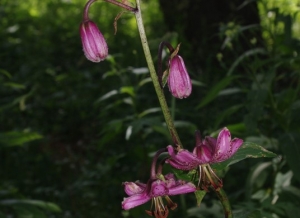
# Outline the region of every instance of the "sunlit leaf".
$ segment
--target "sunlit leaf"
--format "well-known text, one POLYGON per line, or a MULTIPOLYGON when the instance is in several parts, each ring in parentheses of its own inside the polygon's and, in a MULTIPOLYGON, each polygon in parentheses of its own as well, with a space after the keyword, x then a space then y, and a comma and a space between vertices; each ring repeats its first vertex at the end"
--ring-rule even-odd
POLYGON ((229 159, 223 162, 214 164, 211 166, 216 170, 220 170, 224 169, 229 166, 242 160, 248 158, 257 158, 268 157, 270 158, 278 156, 275 153, 271 152, 260 146, 254 143, 250 142, 244 142, 243 144, 235 154, 229 159))
POLYGON ((133 97, 135 96, 134 87, 130 86, 124 86, 120 88, 120 93, 126 93, 133 97))
POLYGON ((19 132, 14 131, 10 132, 0 133, 0 145, 9 147, 10 146, 16 146, 23 145, 23 144, 34 140, 41 139, 43 136, 35 132, 19 132))

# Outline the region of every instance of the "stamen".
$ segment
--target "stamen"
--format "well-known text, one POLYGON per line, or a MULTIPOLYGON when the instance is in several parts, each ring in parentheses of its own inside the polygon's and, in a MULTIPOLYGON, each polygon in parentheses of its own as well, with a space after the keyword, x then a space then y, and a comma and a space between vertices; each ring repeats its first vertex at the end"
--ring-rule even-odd
POLYGON ((209 164, 208 167, 208 168, 212 175, 214 176, 215 180, 217 180, 217 184, 218 182, 217 187, 217 188, 221 188, 223 185, 223 184, 222 180, 218 177, 210 166, 209 164))
POLYGON ((168 209, 169 207, 172 211, 173 210, 177 208, 177 204, 172 201, 169 196, 165 196, 165 200, 166 198, 168 209))

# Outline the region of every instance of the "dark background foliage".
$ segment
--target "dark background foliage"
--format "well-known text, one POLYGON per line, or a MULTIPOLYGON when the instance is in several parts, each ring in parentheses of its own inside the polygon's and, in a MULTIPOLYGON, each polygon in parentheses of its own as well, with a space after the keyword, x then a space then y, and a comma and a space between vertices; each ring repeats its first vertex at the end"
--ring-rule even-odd
MULTIPOLYGON (((91 7, 90 16, 97 24, 107 40, 110 56, 99 64, 89 62, 83 55, 78 28, 82 18, 83 0, 39 0, 15 1, 1 0, 0 9, 0 156, 0 217, 76 217, 80 218, 95 217, 145 217, 144 209, 150 209, 150 203, 129 211, 122 211, 121 202, 124 196, 122 181, 148 180, 152 152, 171 143, 148 73, 133 15, 125 12, 118 21, 118 32, 114 35, 113 21, 121 9, 100 0, 91 7)), ((194 147, 194 132, 197 128, 205 135, 211 134, 215 136, 222 127, 227 126, 234 137, 257 143, 279 155, 276 159, 248 159, 230 167, 225 173, 224 187, 230 198, 236 217, 298 217, 300 200, 300 170, 298 161, 300 156, 299 117, 300 106, 299 95, 299 85, 300 19, 298 13, 300 2, 296 0, 269 1, 265 0, 249 1, 232 0, 228 1, 176 0, 172 1, 153 0, 142 1, 144 21, 153 58, 157 60, 157 47, 162 40, 169 41, 174 46, 181 42, 180 54, 184 59, 193 81, 193 93, 189 98, 182 100, 173 100, 165 87, 167 99, 175 118, 181 140, 187 149, 194 147)), ((208 193, 199 208, 193 195, 172 198, 180 205, 176 211, 170 213, 170 217, 221 217, 222 210, 214 193, 208 193)))

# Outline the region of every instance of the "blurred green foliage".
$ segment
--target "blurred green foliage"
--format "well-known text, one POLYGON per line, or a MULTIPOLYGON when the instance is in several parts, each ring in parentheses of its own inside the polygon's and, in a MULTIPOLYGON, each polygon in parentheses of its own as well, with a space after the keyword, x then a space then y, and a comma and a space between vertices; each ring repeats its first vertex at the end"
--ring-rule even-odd
MULTIPOLYGON (((114 35, 113 21, 121 9, 101 1, 94 3, 90 12, 91 19, 97 23, 108 42, 110 57, 98 65, 87 61, 83 54, 78 30, 85 1, 81 0, 37 0, 17 1, 1 0, 0 9, 0 122, 0 217, 137 217, 145 217, 144 209, 150 209, 150 204, 129 211, 121 211, 121 201, 125 195, 121 182, 140 180, 145 182, 148 178, 152 152, 171 143, 148 73, 133 15, 125 12, 118 21, 118 32, 114 35)), ((250 49, 241 53, 241 39, 246 37, 243 32, 256 26, 241 26, 233 20, 229 23, 220 25, 219 35, 224 41, 219 46, 220 50, 210 52, 219 60, 219 64, 206 63, 208 71, 201 75, 192 70, 198 66, 187 66, 193 80, 193 93, 190 98, 179 101, 173 99, 169 101, 181 139, 187 149, 191 149, 194 144, 194 131, 199 128, 203 134, 216 134, 221 127, 227 126, 233 135, 258 144, 278 154, 282 158, 246 160, 225 170, 224 187, 230 198, 236 217, 297 217, 299 213, 300 195, 300 170, 298 161, 300 156, 300 122, 299 118, 300 104, 299 91, 300 61, 299 0, 282 0, 278 1, 258 0, 258 5, 261 19, 262 47, 256 47, 258 38, 249 38, 250 49)), ((178 33, 168 32, 157 0, 142 1, 144 20, 152 53, 155 61, 159 41, 167 40, 175 46, 178 41, 178 33)), ((174 197, 180 207, 169 217, 221 217, 222 210, 214 195, 208 192, 199 208, 193 195, 188 195, 182 198, 174 197)), ((180 53, 191 53, 189 45, 182 44, 180 53)), ((166 91, 167 98, 171 99, 170 94, 166 91)))

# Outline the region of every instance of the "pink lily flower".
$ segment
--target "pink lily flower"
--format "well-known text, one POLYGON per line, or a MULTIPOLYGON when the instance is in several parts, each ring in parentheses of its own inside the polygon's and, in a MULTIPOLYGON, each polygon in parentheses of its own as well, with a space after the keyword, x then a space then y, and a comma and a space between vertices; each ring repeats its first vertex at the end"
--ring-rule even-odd
POLYGON ((205 190, 208 186, 212 185, 215 189, 222 186, 222 182, 214 172, 211 168, 209 164, 217 163, 222 162, 232 157, 240 147, 244 143, 242 139, 235 138, 231 141, 231 135, 229 130, 225 126, 221 131, 216 139, 208 136, 201 142, 201 137, 199 132, 196 132, 196 145, 192 153, 185 149, 178 148, 180 149, 175 150, 173 146, 169 145, 167 149, 170 156, 165 162, 169 164, 173 167, 177 169, 183 170, 187 170, 198 169, 199 176, 199 180, 198 187, 201 182, 205 190))
POLYGON ((157 179, 150 179, 147 184, 142 183, 138 182, 125 182, 124 184, 125 188, 124 188, 129 197, 125 198, 122 203, 122 207, 125 211, 145 203, 152 199, 152 201, 154 204, 154 210, 146 211, 148 215, 154 216, 157 218, 162 218, 167 217, 168 213, 168 208, 173 209, 177 208, 177 204, 172 202, 169 196, 188 193, 196 191, 196 188, 194 184, 180 180, 175 180, 174 174, 168 174, 164 176, 162 175, 157 179), (166 199, 168 205, 164 205, 162 197, 166 199))

